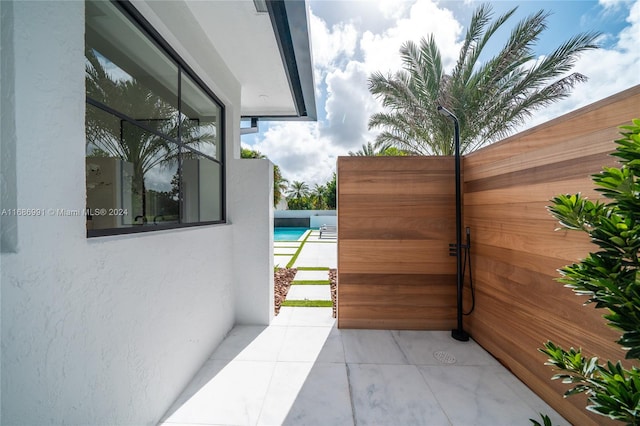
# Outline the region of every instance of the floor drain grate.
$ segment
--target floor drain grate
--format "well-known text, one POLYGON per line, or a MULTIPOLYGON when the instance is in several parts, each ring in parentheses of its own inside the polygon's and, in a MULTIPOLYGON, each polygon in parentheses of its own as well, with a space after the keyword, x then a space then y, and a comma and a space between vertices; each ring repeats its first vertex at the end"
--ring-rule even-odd
POLYGON ((454 364, 456 361, 455 357, 451 354, 445 351, 437 351, 433 353, 434 358, 440 362, 440 363, 447 364, 454 364))

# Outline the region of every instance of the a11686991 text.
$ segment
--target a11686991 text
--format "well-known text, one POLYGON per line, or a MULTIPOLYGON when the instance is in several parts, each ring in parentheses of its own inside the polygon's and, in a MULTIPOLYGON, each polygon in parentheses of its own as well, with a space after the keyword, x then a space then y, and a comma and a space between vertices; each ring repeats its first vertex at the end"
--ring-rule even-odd
POLYGON ((51 216, 61 217, 70 216, 84 216, 88 217, 99 216, 124 216, 128 214, 128 209, 118 208, 88 208, 76 209, 54 208, 20 208, 6 209, 0 209, 0 216, 19 216, 28 217, 51 216))

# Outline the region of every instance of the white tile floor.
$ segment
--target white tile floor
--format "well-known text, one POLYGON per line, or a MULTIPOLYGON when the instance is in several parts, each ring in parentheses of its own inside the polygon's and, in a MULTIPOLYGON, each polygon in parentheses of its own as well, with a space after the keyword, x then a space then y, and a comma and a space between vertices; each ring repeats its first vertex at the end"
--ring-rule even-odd
MULTIPOLYGON (((283 307, 270 326, 237 326, 229 334, 167 413, 162 425, 320 425, 324 426, 357 425, 489 425, 493 426, 527 424, 541 412, 550 415, 555 425, 569 424, 472 340, 465 343, 454 341, 447 332, 365 330, 337 330, 330 308, 301 308, 283 307), (441 351, 451 363, 445 365, 434 356, 441 351)), ((314 230, 297 259, 295 267, 337 267, 335 244, 320 243, 314 230)), ((298 271, 295 280, 328 280, 328 271, 298 271)), ((298 243, 276 243, 275 253, 291 251, 298 243)), ((289 292, 305 289, 318 290, 326 286, 296 285, 289 292)), ((275 264, 285 265, 291 256, 274 256, 275 264)))
POLYGON ((311 267, 320 266, 332 268, 337 268, 337 256, 335 239, 333 242, 315 242, 307 240, 293 266, 294 268, 303 267, 311 267))
POLYGON ((300 246, 301 242, 281 241, 274 241, 274 247, 282 247, 293 248, 297 248, 300 246))
POLYGON ((298 248, 296 247, 274 247, 274 255, 289 255, 293 256, 297 252, 298 248))
POLYGON ((294 278, 294 281, 312 281, 329 280, 329 270, 298 270, 294 278))
POLYGON ((213 354, 166 415, 165 425, 383 425, 525 425, 540 412, 548 413, 556 424, 567 424, 564 420, 473 341, 462 343, 451 339, 448 332, 408 331, 337 330, 330 308, 296 308, 284 307, 269 327, 251 326, 236 326, 213 354), (437 351, 445 351, 457 361, 452 364, 443 364, 433 356, 437 351))
POLYGON ((292 257, 293 256, 279 255, 274 255, 274 267, 285 268, 287 264, 291 261, 292 257))
POLYGON ((331 296, 330 285, 328 284, 326 285, 292 285, 289 289, 285 300, 322 300, 331 301, 331 296))

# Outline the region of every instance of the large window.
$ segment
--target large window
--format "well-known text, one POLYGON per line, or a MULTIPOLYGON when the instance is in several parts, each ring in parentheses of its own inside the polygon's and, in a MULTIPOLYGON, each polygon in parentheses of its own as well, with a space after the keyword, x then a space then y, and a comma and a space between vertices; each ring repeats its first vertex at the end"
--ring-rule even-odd
POLYGON ((132 16, 115 3, 104 1, 87 1, 85 46, 86 68, 86 152, 87 236, 109 235, 224 222, 224 145, 222 137, 223 107, 157 34, 148 35, 149 27, 138 15, 132 16))

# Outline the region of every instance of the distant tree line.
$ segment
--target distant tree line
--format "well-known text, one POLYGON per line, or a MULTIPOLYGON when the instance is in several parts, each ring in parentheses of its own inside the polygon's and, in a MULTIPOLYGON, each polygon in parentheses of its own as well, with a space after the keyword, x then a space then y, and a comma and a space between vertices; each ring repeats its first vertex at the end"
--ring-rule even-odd
POLYGON ((336 173, 333 173, 332 179, 327 182, 323 185, 316 184, 311 189, 305 182, 295 181, 288 187, 287 193, 287 202, 289 210, 331 210, 336 209, 336 173))
MULTIPOLYGON (((323 185, 315 184, 312 190, 306 182, 294 181, 291 183, 283 177, 279 167, 274 164, 274 207, 278 205, 284 196, 286 196, 288 209, 293 210, 330 210, 336 208, 336 174, 334 173, 331 179, 323 185)), ((268 157, 258 151, 245 148, 241 148, 241 158, 250 159, 264 159, 268 157)))

